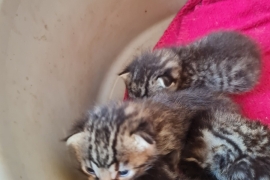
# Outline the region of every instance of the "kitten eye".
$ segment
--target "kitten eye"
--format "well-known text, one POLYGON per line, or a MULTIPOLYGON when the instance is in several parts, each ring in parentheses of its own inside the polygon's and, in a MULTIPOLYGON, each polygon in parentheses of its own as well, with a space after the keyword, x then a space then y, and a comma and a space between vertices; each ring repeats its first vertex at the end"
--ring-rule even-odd
POLYGON ((173 79, 166 76, 162 76, 157 79, 161 86, 164 88, 171 87, 169 86, 174 85, 174 83, 173 79))
POLYGON ((124 177, 128 175, 129 171, 127 170, 123 170, 125 171, 119 171, 119 175, 122 177, 124 177))
POLYGON ((95 173, 93 169, 89 167, 87 167, 86 170, 89 174, 95 175, 95 173))

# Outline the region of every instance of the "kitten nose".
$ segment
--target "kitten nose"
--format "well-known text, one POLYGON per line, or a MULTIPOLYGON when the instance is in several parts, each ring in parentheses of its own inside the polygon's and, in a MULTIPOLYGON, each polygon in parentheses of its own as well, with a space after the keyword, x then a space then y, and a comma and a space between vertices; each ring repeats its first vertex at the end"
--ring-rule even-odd
POLYGON ((111 177, 110 171, 109 173, 107 170, 102 169, 101 171, 100 169, 100 178, 99 176, 98 180, 112 180, 111 177))

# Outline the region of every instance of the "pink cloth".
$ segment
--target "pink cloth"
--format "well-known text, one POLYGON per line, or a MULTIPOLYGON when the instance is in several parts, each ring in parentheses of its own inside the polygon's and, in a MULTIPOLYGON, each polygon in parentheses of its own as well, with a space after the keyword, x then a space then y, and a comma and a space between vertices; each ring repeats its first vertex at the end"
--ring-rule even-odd
POLYGON ((183 44, 190 42, 212 31, 222 29, 237 30, 249 36, 258 42, 261 47, 263 57, 262 62, 263 66, 262 75, 259 83, 252 92, 246 93, 242 95, 236 95, 232 97, 243 109, 243 113, 250 118, 255 119, 259 119, 264 123, 270 124, 270 0, 189 0, 186 4, 175 17, 155 47, 158 48, 170 45, 183 44))

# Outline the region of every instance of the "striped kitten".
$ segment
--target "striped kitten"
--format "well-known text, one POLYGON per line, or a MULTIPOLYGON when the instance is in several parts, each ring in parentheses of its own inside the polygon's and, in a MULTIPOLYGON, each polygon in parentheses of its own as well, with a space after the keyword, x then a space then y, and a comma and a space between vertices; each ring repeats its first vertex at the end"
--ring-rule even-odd
MULTIPOLYGON (((236 106, 227 99, 218 97, 221 99, 213 101, 212 106, 207 103, 205 105, 205 109, 197 112, 195 116, 191 119, 191 123, 187 134, 185 146, 181 154, 182 160, 180 164, 180 168, 188 178, 228 180, 270 180, 270 130, 267 126, 262 124, 258 121, 250 120, 239 114, 236 106)), ((160 101, 169 101, 173 107, 183 106, 182 98, 178 96, 181 92, 175 93, 161 94, 157 95, 160 101)), ((201 93, 201 97, 203 100, 206 93, 201 93)))
POLYGON ((187 139, 187 143, 182 155, 183 161, 181 168, 190 177, 196 177, 197 168, 194 171, 194 164, 214 175, 218 180, 270 180, 270 131, 267 126, 262 125, 260 122, 247 119, 236 113, 229 113, 221 109, 218 110, 201 112, 198 116, 194 118, 187 139))
POLYGON ((171 91, 175 91, 191 87, 206 87, 216 92, 235 93, 239 93, 249 91, 256 83, 260 74, 260 53, 256 44, 251 40, 245 36, 235 32, 229 31, 221 31, 212 33, 190 44, 184 46, 158 49, 151 52, 146 52, 136 58, 126 67, 124 71, 119 74, 125 81, 128 92, 129 98, 147 97, 152 95, 156 92, 165 89, 171 91))
POLYGON ((199 90, 184 90, 172 99, 158 95, 151 99, 139 99, 132 102, 116 102, 94 108, 85 119, 78 122, 74 127, 71 136, 67 138, 67 144, 74 153, 84 173, 88 175, 89 179, 112 180, 128 180, 144 178, 156 180, 160 179, 169 180, 176 179, 181 177, 178 172, 178 167, 180 159, 180 153, 185 143, 186 135, 193 118, 204 108, 212 106, 217 107, 223 103, 227 104, 228 99, 197 89, 199 90), (174 161, 164 161, 169 158, 174 161), (205 95, 201 98, 195 98, 202 95, 205 95))

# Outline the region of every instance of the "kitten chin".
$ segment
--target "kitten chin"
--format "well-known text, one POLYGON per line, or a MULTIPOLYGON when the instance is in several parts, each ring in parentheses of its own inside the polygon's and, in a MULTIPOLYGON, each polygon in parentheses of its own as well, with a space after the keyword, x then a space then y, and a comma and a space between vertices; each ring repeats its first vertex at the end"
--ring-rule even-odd
POLYGON ((261 68, 261 58, 260 51, 256 43, 249 38, 239 33, 231 31, 221 31, 211 33, 187 45, 176 47, 158 49, 151 51, 145 52, 138 56, 119 74, 125 82, 129 97, 136 98, 149 97, 159 91, 166 90, 172 92, 191 87, 203 87, 208 89, 213 92, 219 92, 231 94, 237 94, 249 91, 256 85, 260 76, 261 68))

